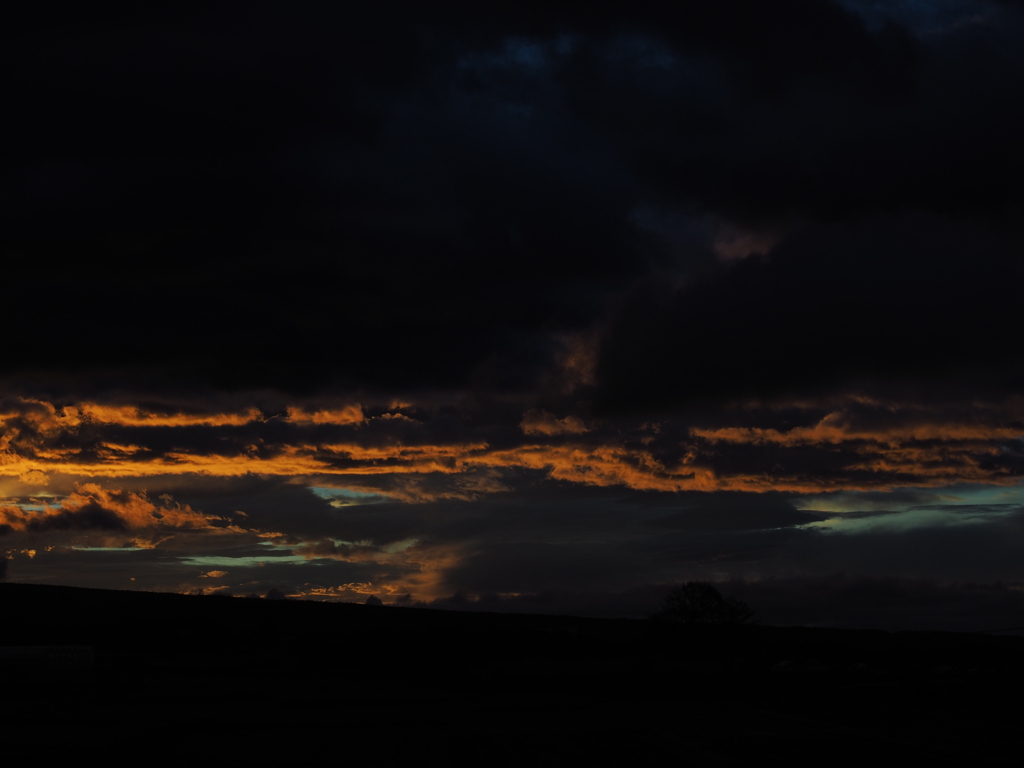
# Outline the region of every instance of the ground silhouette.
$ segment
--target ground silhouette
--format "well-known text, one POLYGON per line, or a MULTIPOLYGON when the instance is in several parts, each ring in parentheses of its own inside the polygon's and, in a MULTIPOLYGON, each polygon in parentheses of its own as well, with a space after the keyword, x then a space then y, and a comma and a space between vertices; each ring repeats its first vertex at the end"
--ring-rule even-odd
POLYGON ((5 682, 5 749, 9 754, 36 754, 44 744, 49 762, 96 760, 130 763, 144 754, 147 765, 279 764, 296 758, 374 765, 407 765, 412 761, 457 765, 675 763, 683 752, 693 765, 744 765, 763 762, 766 754, 785 754, 791 762, 859 766, 885 755, 913 756, 920 761, 996 764, 1015 748, 1019 712, 1010 705, 1023 681, 1024 638, 948 632, 899 632, 455 612, 422 608, 114 591, 0 583, 0 672, 5 682))

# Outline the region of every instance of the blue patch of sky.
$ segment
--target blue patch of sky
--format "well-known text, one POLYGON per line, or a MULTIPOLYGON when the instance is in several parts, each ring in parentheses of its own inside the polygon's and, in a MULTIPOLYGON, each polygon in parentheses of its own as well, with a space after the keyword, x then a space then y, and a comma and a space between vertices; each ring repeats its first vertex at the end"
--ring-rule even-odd
POLYGON ((317 563, 301 556, 291 555, 276 555, 242 556, 235 557, 227 556, 212 556, 198 555, 178 558, 180 563, 187 566, 208 567, 256 567, 267 564, 315 564, 317 563))
POLYGON ((342 507, 354 506, 386 502, 389 498, 379 493, 342 488, 314 486, 309 489, 317 496, 329 502, 331 506, 342 507))
POLYGON ((887 492, 842 492, 797 498, 792 502, 798 509, 833 514, 828 520, 799 526, 829 532, 854 533, 885 530, 895 531, 926 527, 945 527, 993 522, 1024 511, 1024 482, 1009 486, 975 485, 959 485, 938 489, 903 488, 887 492))
POLYGON ((29 496, 30 501, 26 502, 21 502, 16 499, 8 501, 4 501, 3 503, 15 506, 25 511, 36 512, 44 512, 48 505, 51 508, 60 508, 65 497, 59 496, 49 492, 40 492, 29 496), (44 503, 35 503, 40 500, 44 503))
MULTIPOLYGON (((404 550, 416 545, 419 539, 411 538, 391 542, 379 548, 383 553, 393 554, 404 550)), ((334 538, 327 539, 332 542, 336 547, 344 547, 348 548, 361 547, 370 547, 374 546, 374 542, 370 539, 355 541, 351 541, 334 538)), ((262 541, 259 545, 275 551, 291 551, 295 546, 291 544, 280 544, 268 541, 262 541)))

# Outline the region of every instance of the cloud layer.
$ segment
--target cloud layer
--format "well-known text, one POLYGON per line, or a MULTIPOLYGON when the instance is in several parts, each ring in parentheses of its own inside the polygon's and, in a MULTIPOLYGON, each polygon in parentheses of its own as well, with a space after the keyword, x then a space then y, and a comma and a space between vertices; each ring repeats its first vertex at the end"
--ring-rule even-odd
POLYGON ((8 577, 116 586, 396 601, 468 606, 620 606, 690 575, 713 578, 757 592, 830 582, 836 572, 907 595, 927 583, 954 605, 972 578, 1009 598, 1019 575, 1004 547, 1015 540, 1024 453, 1024 366, 1017 351, 1023 262, 1024 7, 1005 1, 725 0, 714 3, 433 5, 219 4, 207 8, 54 14, 40 5, 12 10, 0 35, 0 63, 15 75, 5 95, 0 252, 10 308, 0 366, 0 514, 8 577))
POLYGON ((558 418, 544 410, 527 409, 518 424, 502 423, 501 413, 469 408, 404 406, 408 414, 350 404, 331 410, 292 406, 276 416, 251 408, 241 413, 186 413, 84 403, 58 408, 45 401, 9 397, 4 414, 0 474, 42 484, 50 473, 84 477, 135 477, 200 474, 221 477, 255 475, 309 478, 305 482, 364 488, 412 502, 446 497, 467 498, 510 489, 503 479, 523 470, 575 484, 664 491, 703 490, 785 491, 795 493, 977 483, 1014 484, 1024 473, 1024 401, 930 405, 847 395, 820 402, 753 403, 715 412, 704 408, 688 425, 685 413, 657 422, 592 420, 590 427, 576 414, 558 418))

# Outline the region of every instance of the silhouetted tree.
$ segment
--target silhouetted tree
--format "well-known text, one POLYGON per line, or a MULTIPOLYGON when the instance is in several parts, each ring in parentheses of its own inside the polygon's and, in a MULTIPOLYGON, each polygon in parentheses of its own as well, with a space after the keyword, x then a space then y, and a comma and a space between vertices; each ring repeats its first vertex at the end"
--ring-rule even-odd
POLYGON ((723 597, 719 591, 708 582, 695 581, 685 583, 673 589, 664 600, 663 609, 655 618, 676 623, 695 624, 739 625, 751 622, 754 612, 744 603, 733 597, 723 597))

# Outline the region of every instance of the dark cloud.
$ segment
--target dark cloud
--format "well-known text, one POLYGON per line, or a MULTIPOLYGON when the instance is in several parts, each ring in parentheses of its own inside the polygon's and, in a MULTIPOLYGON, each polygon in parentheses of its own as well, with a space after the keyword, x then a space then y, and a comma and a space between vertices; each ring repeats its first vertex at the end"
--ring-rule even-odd
POLYGON ((648 524, 659 528, 688 531, 709 531, 780 528, 819 522, 832 517, 827 513, 797 510, 787 498, 761 495, 754 496, 736 493, 704 494, 696 499, 681 500, 682 510, 649 520, 648 524))
MULTIPOLYGON (((711 251, 698 225, 680 253, 637 225, 637 212, 652 204, 755 228, 913 208, 966 212, 1001 210, 1018 199, 1021 63, 1012 43, 1021 28, 1017 10, 1001 5, 985 20, 922 38, 904 12, 880 26, 840 4, 802 0, 765 4, 738 0, 712 4, 649 3, 632 10, 517 4, 502 11, 457 4, 458 11, 422 8, 339 10, 326 3, 291 10, 258 4, 190 12, 91 16, 71 25, 61 14, 15 14, 4 46, 6 71, 22 73, 9 90, 4 241, 9 281, 34 286, 37 263, 75 283, 74 295, 21 317, 3 364, 7 372, 56 369, 86 385, 131 378, 157 386, 272 386, 312 392, 328 385, 531 387, 562 352, 556 338, 600 320, 621 289, 677 262, 705 264, 711 251), (80 338, 71 344, 65 332, 70 315, 80 338)), ((905 260, 910 275, 927 279, 932 254, 905 260)), ((757 308, 782 321, 777 305, 757 308)), ((927 222, 909 228, 927 238, 927 222)))
POLYGON ((6 51, 18 67, 34 73, 12 97, 21 119, 9 128, 8 146, 19 146, 17 168, 9 178, 11 232, 6 244, 15 278, 30 281, 32 259, 44 256, 56 272, 75 276, 82 305, 34 316, 31 336, 20 335, 7 370, 56 366, 64 370, 151 366, 197 385, 272 384, 291 389, 314 389, 334 379, 346 384, 395 383, 413 366, 419 384, 460 382, 496 348, 517 344, 522 365, 546 361, 546 351, 522 346, 549 324, 578 323, 594 312, 586 284, 577 280, 585 263, 596 282, 628 272, 629 177, 597 138, 545 116, 520 116, 500 100, 478 103, 450 86, 457 52, 426 47, 419 13, 400 24, 369 11, 362 19, 321 7, 307 14, 246 9, 246 25, 223 27, 220 19, 125 19, 123 35, 109 19, 91 29, 31 30, 6 51), (48 351, 62 330, 65 311, 75 312, 90 343, 67 345, 57 361, 48 351), (260 333, 233 333, 238 324, 258 323, 260 333), (549 273, 542 284, 533 277, 541 264, 549 273))
POLYGON ((854 386, 882 388, 931 397, 969 392, 989 397, 1022 390, 1024 371, 1017 357, 1006 353, 1013 345, 1018 289, 1022 279, 1024 237, 974 222, 918 215, 912 217, 875 219, 854 225, 810 227, 782 240, 767 257, 752 257, 719 272, 695 278, 680 288, 653 284, 640 288, 622 307, 603 345, 598 370, 605 408, 664 407, 686 402, 813 393, 854 386))

